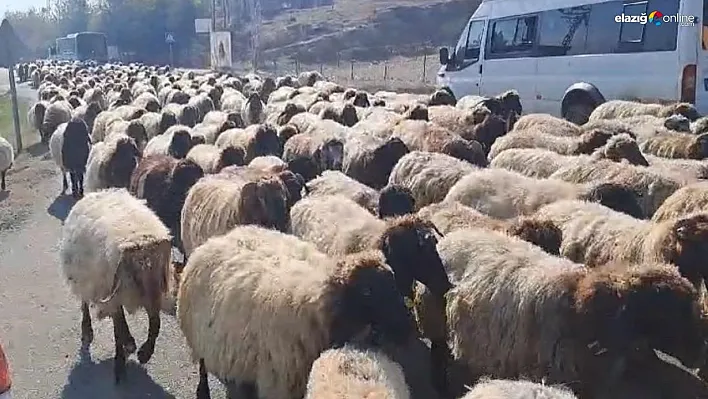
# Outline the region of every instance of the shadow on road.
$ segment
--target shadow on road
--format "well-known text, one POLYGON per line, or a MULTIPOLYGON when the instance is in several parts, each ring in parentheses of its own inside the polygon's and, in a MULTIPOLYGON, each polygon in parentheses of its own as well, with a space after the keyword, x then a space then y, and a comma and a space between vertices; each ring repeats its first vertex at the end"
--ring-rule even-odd
POLYGON ((68 377, 67 382, 62 391, 61 399, 86 399, 100 398, 104 399, 121 398, 153 398, 176 399, 173 395, 166 391, 151 378, 143 367, 133 361, 127 361, 127 378, 121 385, 114 385, 113 359, 109 358, 96 363, 91 359, 90 355, 86 349, 81 349, 79 361, 73 367, 68 377))
POLYGON ((0 191, 0 203, 8 198, 9 198, 9 191, 0 191))
POLYGON ((35 144, 34 144, 26 148, 26 150, 31 156, 36 157, 42 156, 48 153, 49 149, 47 145, 40 142, 35 144))
POLYGON ((66 218, 74 205, 75 205, 76 201, 71 195, 61 195, 56 198, 48 208, 47 213, 63 222, 66 218))

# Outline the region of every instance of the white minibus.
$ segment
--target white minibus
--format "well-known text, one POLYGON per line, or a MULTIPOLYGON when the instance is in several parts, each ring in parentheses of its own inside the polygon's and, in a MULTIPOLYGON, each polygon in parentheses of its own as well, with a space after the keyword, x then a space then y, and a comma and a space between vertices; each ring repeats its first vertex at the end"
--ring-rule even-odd
POLYGON ((466 95, 492 96, 514 88, 519 92, 525 113, 547 113, 583 124, 593 109, 603 102, 614 99, 627 99, 660 102, 684 101, 694 103, 701 114, 708 114, 708 0, 483 0, 466 25, 454 49, 440 48, 441 67, 437 77, 438 85, 448 87, 458 99, 466 95))

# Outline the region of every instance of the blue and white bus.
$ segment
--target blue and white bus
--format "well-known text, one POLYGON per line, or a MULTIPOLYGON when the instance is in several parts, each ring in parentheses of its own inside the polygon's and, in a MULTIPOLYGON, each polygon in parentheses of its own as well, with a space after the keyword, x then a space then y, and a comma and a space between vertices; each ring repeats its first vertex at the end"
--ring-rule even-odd
POLYGON ((108 48, 105 34, 98 32, 80 32, 69 34, 66 37, 56 38, 56 58, 60 60, 75 61, 85 61, 92 60, 98 62, 108 62, 108 48))

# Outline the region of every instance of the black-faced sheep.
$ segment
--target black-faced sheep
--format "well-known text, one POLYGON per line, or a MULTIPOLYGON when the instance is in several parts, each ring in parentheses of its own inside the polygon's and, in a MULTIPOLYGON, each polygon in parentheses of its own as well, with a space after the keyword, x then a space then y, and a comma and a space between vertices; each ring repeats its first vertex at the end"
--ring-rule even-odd
POLYGON ((631 101, 619 100, 612 100, 604 103, 595 108, 591 114, 589 120, 622 118, 643 115, 651 115, 659 117, 667 117, 676 114, 683 115, 691 121, 698 119, 700 115, 694 106, 688 103, 678 103, 666 105, 656 104, 645 104, 631 101))
MULTIPOLYGON (((44 139, 42 135, 47 133, 43 133, 43 124, 44 118, 46 111, 50 104, 46 101, 38 101, 32 105, 28 111, 27 119, 29 125, 37 131, 40 135, 40 140, 44 139)), ((50 132, 48 134, 50 135, 54 132, 50 132)))
POLYGON ((329 103, 324 106, 318 114, 321 119, 329 119, 337 122, 344 126, 351 127, 355 125, 359 120, 355 106, 353 104, 345 103, 329 103))
POLYGON ((245 165, 245 152, 239 147, 235 147, 231 146, 223 148, 219 148, 211 144, 200 144, 191 148, 187 154, 186 158, 192 161, 201 167, 205 174, 210 174, 217 173, 226 167, 234 165, 240 166, 245 165))
POLYGON ((161 106, 158 98, 153 93, 145 92, 140 94, 134 99, 132 103, 133 105, 144 109, 149 112, 159 113, 161 109, 161 106))
POLYGON ((144 156, 155 155, 169 155, 179 159, 185 158, 195 143, 189 127, 182 125, 176 125, 167 129, 165 133, 154 137, 149 141, 145 147, 144 152, 144 156))
POLYGON ((299 133, 287 140, 283 149, 282 159, 288 162, 298 158, 306 158, 311 160, 318 167, 317 174, 321 173, 326 170, 341 170, 344 158, 344 144, 342 140, 332 135, 312 133, 299 133))
POLYGON ((520 131, 514 130, 508 134, 497 139, 491 147, 488 157, 491 160, 504 150, 515 148, 541 148, 553 151, 563 155, 571 155, 590 154, 597 149, 605 145, 613 135, 601 129, 596 129, 588 131, 579 136, 575 137, 556 136, 544 133, 540 128, 536 127, 528 130, 520 131))
POLYGON ((220 125, 225 122, 230 121, 234 123, 236 128, 244 128, 245 124, 240 114, 240 110, 237 112, 212 111, 211 111, 206 114, 203 119, 202 123, 206 125, 220 125))
POLYGON ((136 350, 135 341, 130 332, 125 318, 124 309, 132 314, 141 307, 148 313, 149 325, 148 337, 137 353, 140 363, 147 363, 153 355, 160 328, 160 313, 162 297, 168 291, 168 277, 170 273, 170 233, 156 215, 146 206, 145 202, 134 197, 124 189, 109 189, 88 194, 74 205, 67 217, 62 228, 60 256, 64 276, 73 294, 81 300, 82 319, 81 326, 81 337, 84 345, 89 345, 93 340, 93 332, 88 305, 95 305, 98 319, 110 316, 113 320, 115 345, 114 374, 116 383, 123 381, 126 376, 125 362, 128 356, 136 350))
POLYGON ((6 188, 6 174, 9 169, 13 166, 14 160, 14 150, 12 145, 7 140, 0 136, 0 190, 5 192, 6 188))
POLYGON ((148 140, 149 140, 158 135, 165 133, 169 128, 178 124, 176 116, 170 112, 163 112, 159 113, 149 112, 141 116, 139 120, 144 125, 148 140))
POLYGON ((260 97, 257 93, 252 93, 248 98, 243 104, 241 111, 241 115, 246 126, 257 124, 261 124, 265 122, 266 116, 264 111, 265 107, 260 97))
POLYGON ((444 154, 428 152, 413 151, 401 158, 392 170, 389 179, 389 184, 394 184, 409 188, 415 200, 416 210, 430 204, 442 201, 452 186, 465 175, 479 169, 468 163, 444 154))
POLYGON ((181 213, 188 191, 198 180, 204 176, 204 172, 199 165, 187 159, 178 160, 169 156, 160 155, 144 157, 140 160, 131 177, 129 191, 138 198, 145 200, 147 205, 160 219, 169 230, 176 247, 182 250, 180 229, 181 225, 181 213))
POLYGON ((646 138, 640 142, 640 147, 643 152, 654 155, 667 158, 676 158, 695 159, 700 160, 708 158, 708 133, 697 135, 686 133, 661 134, 646 138))
POLYGON ((105 141, 93 144, 89 153, 86 169, 85 178, 85 191, 92 192, 111 187, 126 188, 129 186, 131 176, 140 158, 140 153, 133 139, 124 135, 113 135, 105 141))
POLYGON ((201 122, 207 113, 212 111, 216 108, 214 103, 212 99, 206 93, 202 93, 197 95, 190 98, 188 105, 194 107, 197 111, 197 122, 201 122))
POLYGON ((629 188, 639 195, 640 204, 644 217, 651 217, 663 202, 667 198, 681 186, 681 182, 669 176, 657 173, 650 168, 619 163, 607 160, 599 160, 592 164, 580 164, 565 166, 553 173, 549 178, 562 180, 570 183, 583 184, 595 182, 611 182, 629 188))
POLYGON ((220 124, 205 124, 201 123, 196 125, 192 130, 193 135, 200 135, 204 137, 206 144, 215 144, 219 136, 224 132, 228 130, 237 128, 237 125, 233 122, 228 120, 220 124))
POLYGON ((690 368, 702 364, 704 348, 704 320, 697 291, 670 266, 652 263, 634 266, 616 265, 593 269, 548 254, 531 244, 504 234, 483 229, 463 229, 448 234, 437 245, 448 273, 456 285, 448 294, 448 332, 454 359, 468 369, 468 383, 483 375, 495 378, 528 378, 532 380, 566 384, 583 397, 597 397, 612 389, 631 364, 655 357, 654 348, 676 357, 690 368), (657 302, 664 310, 657 312, 657 302))
POLYGON ((395 137, 384 139, 368 134, 352 134, 347 139, 344 145, 344 158, 342 168, 344 173, 364 184, 376 189, 381 189, 387 184, 391 171, 396 164, 409 150, 400 138, 395 137))
POLYGON ((357 399, 373 397, 382 398, 410 399, 410 392, 401 366, 384 353, 376 348, 361 348, 355 345, 345 345, 344 347, 325 351, 315 360, 310 371, 307 384, 307 392, 304 399, 357 399))
POLYGON ((176 117, 179 124, 187 126, 191 128, 195 126, 199 121, 199 110, 195 107, 191 105, 185 104, 181 104, 169 103, 163 107, 162 112, 169 112, 173 113, 176 117))
POLYGON ((708 274, 708 269, 704 265, 703 259, 708 255, 708 246, 705 241, 708 236, 708 214, 699 212, 685 215, 655 223, 650 221, 636 219, 614 211, 601 205, 579 201, 560 201, 541 208, 533 217, 539 220, 548 220, 555 224, 562 230, 563 240, 561 247, 561 254, 576 262, 581 262, 591 267, 619 261, 635 263, 660 262, 674 265, 682 274, 698 288, 708 274))
POLYGON ((393 131, 393 137, 399 137, 410 151, 420 151, 437 152, 451 156, 468 162, 474 165, 483 166, 488 165, 486 154, 480 143, 473 141, 468 141, 444 128, 436 125, 430 122, 415 120, 403 120, 394 126, 393 131))
POLYGON ((397 289, 390 271, 377 253, 358 254, 336 261, 318 251, 314 246, 290 235, 254 226, 239 226, 224 235, 212 238, 195 250, 184 269, 178 295, 178 322, 192 353, 192 360, 199 363, 200 382, 197 391, 198 398, 209 397, 207 373, 212 373, 222 380, 239 382, 242 387, 250 386, 253 394, 265 398, 304 397, 311 365, 323 351, 365 338, 369 331, 373 331, 381 343, 405 344, 416 333, 413 321, 397 289))
POLYGON ((255 177, 226 172, 230 167, 217 174, 205 176, 193 186, 186 198, 181 217, 181 231, 185 257, 189 256, 194 249, 216 235, 224 234, 237 225, 255 224, 284 231, 289 227, 288 191, 283 181, 275 176, 263 177, 259 175, 255 177))
POLYGON ((230 146, 242 148, 245 152, 244 162, 248 163, 256 157, 271 155, 280 156, 282 149, 275 129, 272 125, 264 124, 246 126, 246 129, 230 129, 220 134, 215 143, 218 148, 225 148, 230 146))
POLYGON ((138 120, 124 121, 126 120, 117 120, 107 125, 106 138, 116 134, 122 134, 133 138, 140 151, 144 150, 148 142, 148 138, 146 130, 143 124, 138 120))
POLYGON ((60 169, 62 176, 62 196, 67 191, 68 185, 66 174, 68 172, 70 176, 72 192, 73 198, 79 198, 83 195, 84 187, 83 183, 91 145, 88 128, 82 119, 77 118, 73 118, 68 123, 64 123, 59 126, 52 135, 49 142, 49 147, 52 158, 60 169))
POLYGON ((456 102, 455 106, 462 109, 470 110, 481 107, 484 107, 488 109, 494 114, 500 116, 506 120, 508 120, 514 115, 521 115, 523 110, 519 94, 514 90, 510 90, 493 97, 483 97, 471 95, 462 97, 456 102))
POLYGON ((415 200, 410 189, 400 185, 390 184, 379 191, 378 210, 378 217, 382 219, 407 215, 415 212, 415 200))

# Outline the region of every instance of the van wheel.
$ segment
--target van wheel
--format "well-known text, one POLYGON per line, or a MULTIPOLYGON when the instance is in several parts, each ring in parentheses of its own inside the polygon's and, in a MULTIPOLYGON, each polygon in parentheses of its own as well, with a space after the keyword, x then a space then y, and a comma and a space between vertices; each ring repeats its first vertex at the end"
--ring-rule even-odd
POLYGON ((565 119, 578 125, 584 125, 588 120, 590 115, 595 108, 593 104, 586 100, 582 99, 577 101, 572 102, 567 108, 563 116, 565 119))

